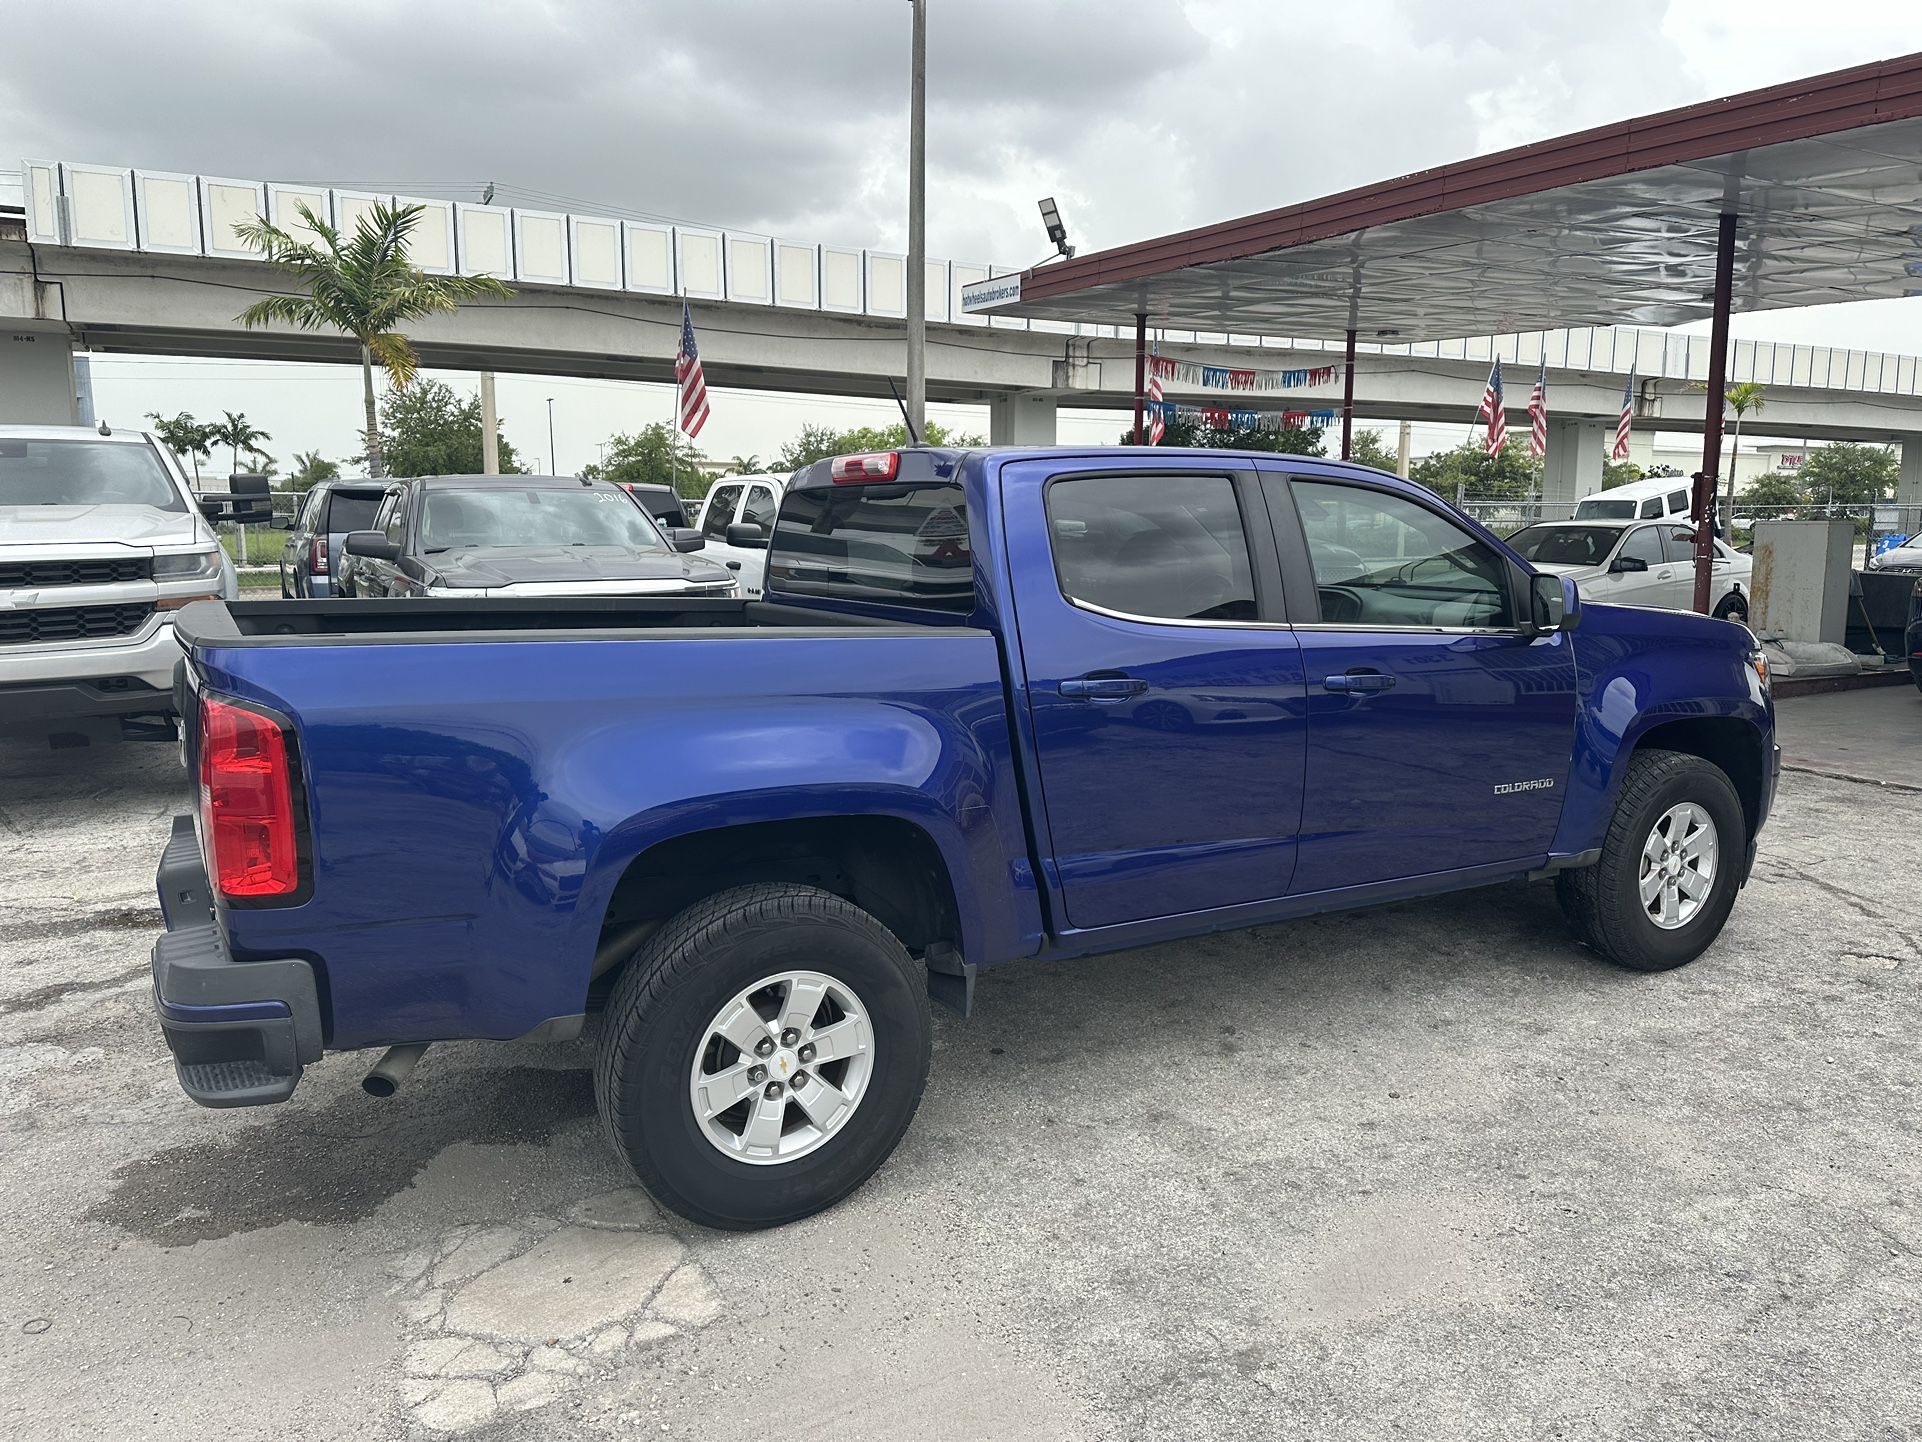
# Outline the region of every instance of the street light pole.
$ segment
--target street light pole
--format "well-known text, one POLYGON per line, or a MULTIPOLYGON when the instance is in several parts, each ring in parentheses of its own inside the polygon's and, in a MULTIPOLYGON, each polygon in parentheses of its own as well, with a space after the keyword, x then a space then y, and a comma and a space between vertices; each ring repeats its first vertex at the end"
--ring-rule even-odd
POLYGON ((549 461, 554 474, 558 474, 558 461, 555 446, 554 411, 554 398, 550 397, 546 399, 548 413, 550 446, 549 451, 549 461))
POLYGON ((907 305, 907 349, 906 408, 911 443, 918 443, 925 435, 926 362, 925 357, 926 288, 927 271, 925 233, 925 147, 926 0, 910 0, 912 12, 907 305))

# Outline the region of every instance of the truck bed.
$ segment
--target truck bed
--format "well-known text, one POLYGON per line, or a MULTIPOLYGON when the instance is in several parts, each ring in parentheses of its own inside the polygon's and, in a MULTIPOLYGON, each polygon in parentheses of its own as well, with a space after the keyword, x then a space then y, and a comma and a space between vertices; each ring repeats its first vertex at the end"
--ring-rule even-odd
POLYGON ((491 598, 467 600, 271 600, 197 603, 181 610, 177 624, 182 643, 226 647, 324 640, 379 642, 509 640, 522 633, 619 639, 622 633, 671 631, 719 631, 775 627, 834 634, 855 629, 912 632, 931 628, 864 615, 738 599, 609 596, 572 598, 491 598))

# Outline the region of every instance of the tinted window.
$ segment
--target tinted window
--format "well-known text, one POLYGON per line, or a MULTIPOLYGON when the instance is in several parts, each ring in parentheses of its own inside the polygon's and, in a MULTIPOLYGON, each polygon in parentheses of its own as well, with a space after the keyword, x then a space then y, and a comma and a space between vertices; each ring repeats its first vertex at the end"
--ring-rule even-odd
POLYGON ((610 486, 578 487, 532 487, 504 486, 468 489, 433 488, 426 492, 421 529, 422 553, 481 547, 590 547, 659 552, 666 547, 649 515, 623 490, 610 486))
POLYGON ((1547 524, 1538 524, 1523 529, 1508 538, 1508 544, 1526 559, 1535 563, 1595 566, 1602 565, 1620 537, 1620 529, 1612 527, 1547 524))
POLYGON ((1667 498, 1669 511, 1673 514, 1686 514, 1691 510, 1689 493, 1685 490, 1670 493, 1667 498))
POLYGON ((398 542, 401 538, 403 509, 403 493, 397 492, 383 498, 380 515, 385 519, 377 522, 388 539, 398 542))
POLYGON ((1692 563, 1694 552, 1693 532, 1687 529, 1663 527, 1665 559, 1671 562, 1692 563))
POLYGON ((1660 497, 1646 499, 1640 503, 1639 518, 1659 518, 1663 513, 1663 502, 1660 497))
POLYGON ((1643 560, 1650 568, 1663 564, 1666 558, 1662 550, 1661 527, 1643 526, 1632 530, 1623 544, 1620 555, 1643 560))
POLYGON ((1257 615, 1248 548, 1232 480, 1226 477, 1201 475, 1134 475, 1057 481, 1047 489, 1047 510, 1051 542, 1061 589, 1068 598, 1125 615, 1170 620, 1255 620, 1257 615))
POLYGON ((787 593, 913 606, 967 614, 974 606, 972 565, 963 489, 956 484, 848 485, 788 491, 781 503, 769 561, 769 588, 787 593))
POLYGON ((158 456, 147 445, 107 441, 0 439, 0 506, 135 505, 173 512, 185 511, 187 505, 158 456))
POLYGON ((771 488, 764 486, 755 486, 748 489, 746 502, 741 515, 741 521, 756 523, 771 528, 778 512, 778 503, 771 488))
POLYGON ((372 528, 382 498, 379 493, 347 493, 337 492, 332 495, 327 514, 327 530, 335 535, 372 528))
POLYGON ((702 529, 705 535, 723 539, 727 527, 732 521, 742 488, 736 485, 718 487, 710 496, 703 517, 702 529))
POLYGON ((1341 484, 1297 480, 1292 489, 1310 552, 1323 622, 1409 628, 1446 627, 1500 627, 1514 624, 1505 562, 1492 546, 1461 529, 1454 521, 1398 495, 1341 484))
POLYGON ((1585 499, 1578 503, 1575 514, 1575 519, 1633 519, 1636 514, 1636 503, 1630 500, 1612 499, 1585 499))

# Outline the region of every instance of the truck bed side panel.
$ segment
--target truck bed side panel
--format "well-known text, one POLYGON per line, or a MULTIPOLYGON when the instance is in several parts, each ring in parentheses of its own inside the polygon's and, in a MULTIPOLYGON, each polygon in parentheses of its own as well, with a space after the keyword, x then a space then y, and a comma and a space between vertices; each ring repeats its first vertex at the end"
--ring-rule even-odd
POLYGON ((196 653, 205 686, 289 713, 300 731, 315 849, 313 899, 297 908, 229 912, 225 918, 236 955, 310 955, 332 994, 330 1045, 341 1048, 457 1037, 509 1038, 581 1009, 606 903, 627 864, 653 843, 711 827, 815 815, 885 814, 920 825, 942 851, 957 898, 968 959, 987 964, 1037 950, 1041 926, 1015 785, 995 641, 983 632, 928 630, 913 634, 795 635, 764 631, 581 640, 447 640, 417 644, 208 647, 196 653))

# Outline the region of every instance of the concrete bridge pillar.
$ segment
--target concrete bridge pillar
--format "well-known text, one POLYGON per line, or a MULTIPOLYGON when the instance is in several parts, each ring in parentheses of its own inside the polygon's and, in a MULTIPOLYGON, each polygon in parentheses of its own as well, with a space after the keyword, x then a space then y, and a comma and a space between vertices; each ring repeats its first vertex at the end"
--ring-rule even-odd
POLYGON ((1904 437, 1900 444, 1900 466, 1896 500, 1903 506, 1922 507, 1922 434, 1904 437))
MULTIPOLYGON (((78 409, 72 345, 64 327, 29 321, 5 321, 6 332, 0 335, 0 424, 67 425, 82 420, 78 409)), ((116 417, 118 424, 130 423, 133 417, 116 417)))
POLYGON ((1564 519, 1572 515, 1575 502, 1601 488, 1604 426, 1601 422, 1590 420, 1556 420, 1551 418, 1548 427, 1548 445, 1542 487, 1542 516, 1549 519, 1564 519))
POLYGON ((990 443, 996 445, 1051 446, 1057 444, 1057 401, 1053 395, 1028 392, 1014 392, 990 400, 990 443))

